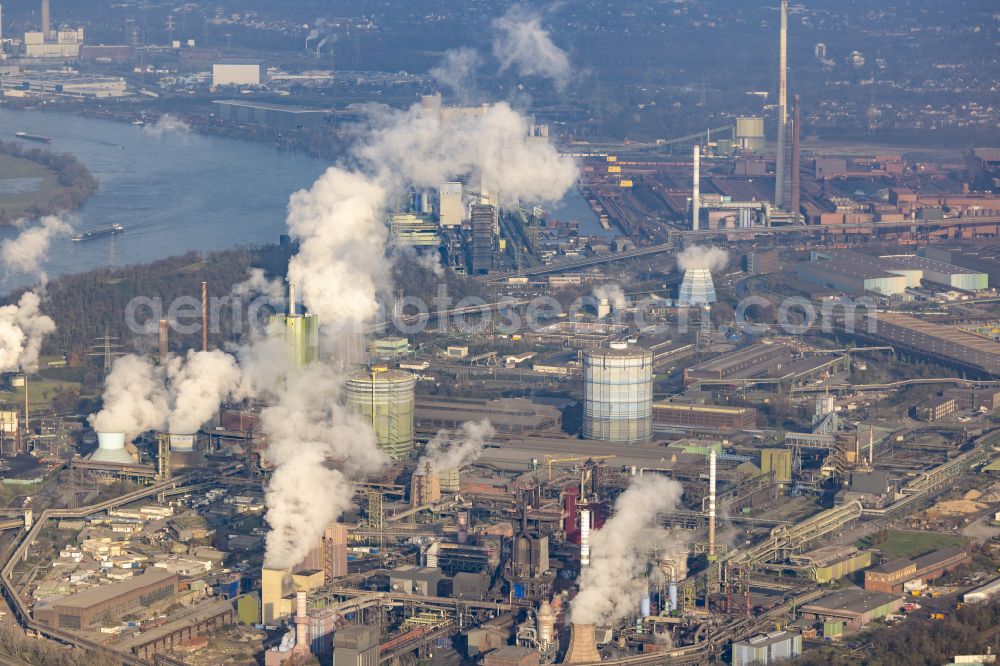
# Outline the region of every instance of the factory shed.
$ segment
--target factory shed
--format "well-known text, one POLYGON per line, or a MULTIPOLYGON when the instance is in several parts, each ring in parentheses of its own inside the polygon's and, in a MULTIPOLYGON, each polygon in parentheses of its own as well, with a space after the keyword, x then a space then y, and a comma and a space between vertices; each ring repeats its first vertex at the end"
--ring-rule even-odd
POLYGON ((881 618, 890 613, 896 612, 902 606, 903 598, 892 594, 868 591, 857 588, 852 588, 833 593, 802 607, 802 613, 814 619, 829 622, 843 621, 848 627, 860 628, 870 622, 881 618))

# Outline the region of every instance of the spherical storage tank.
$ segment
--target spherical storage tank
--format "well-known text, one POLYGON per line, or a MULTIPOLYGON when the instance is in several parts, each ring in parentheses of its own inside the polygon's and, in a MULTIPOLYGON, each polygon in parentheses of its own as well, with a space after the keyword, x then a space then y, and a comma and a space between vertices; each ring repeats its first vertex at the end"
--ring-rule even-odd
POLYGON ((404 460, 412 454, 414 439, 414 400, 415 376, 405 371, 375 368, 371 372, 363 371, 352 374, 347 383, 347 402, 350 407, 370 420, 376 435, 378 446, 387 452, 394 461, 404 460))
POLYGON ((588 439, 618 442, 641 442, 650 440, 652 432, 652 394, 653 356, 650 351, 621 343, 612 343, 611 348, 586 351, 583 360, 584 388, 584 406, 583 435, 588 439))

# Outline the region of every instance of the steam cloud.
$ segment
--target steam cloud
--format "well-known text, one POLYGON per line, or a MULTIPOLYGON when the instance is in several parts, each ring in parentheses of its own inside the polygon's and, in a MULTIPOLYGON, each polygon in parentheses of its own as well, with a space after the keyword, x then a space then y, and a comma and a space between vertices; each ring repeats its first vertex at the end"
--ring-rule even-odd
MULTIPOLYGON (((577 166, 546 143, 528 140, 528 121, 505 104, 497 104, 476 115, 462 114, 446 120, 446 114, 424 110, 419 104, 406 111, 387 112, 377 119, 366 140, 353 151, 351 163, 332 166, 309 189, 296 192, 289 201, 288 230, 300 243, 299 252, 289 261, 289 280, 295 283, 309 312, 319 316, 329 338, 332 330, 359 333, 379 312, 379 297, 389 300, 392 294, 391 259, 386 257, 388 206, 410 188, 430 188, 463 177, 502 192, 507 201, 529 200, 543 202, 558 201, 576 180, 577 166)), ((325 527, 349 507, 354 492, 351 479, 378 471, 389 461, 377 446, 370 422, 346 408, 341 394, 346 379, 330 364, 321 363, 288 372, 272 406, 262 412, 262 427, 270 439, 265 456, 275 467, 266 493, 270 530, 266 541, 265 566, 282 569, 294 566, 318 543, 325 527)), ((245 387, 241 391, 267 390, 268 359, 283 358, 256 346, 241 353, 245 387)), ((473 442, 460 453, 466 457, 480 445, 473 442)), ((486 437, 481 431, 472 431, 472 437, 486 437)))
POLYGON ((488 439, 495 435, 495 430, 487 418, 477 422, 466 422, 460 428, 453 430, 440 430, 428 444, 424 455, 417 465, 417 471, 422 472, 429 463, 431 469, 438 472, 451 469, 458 469, 475 461, 481 453, 488 439))
POLYGON ((320 540, 326 527, 350 507, 353 494, 351 478, 376 473, 388 463, 388 458, 377 446, 375 436, 368 421, 345 406, 343 398, 344 379, 322 364, 313 364, 287 378, 286 385, 275 403, 261 412, 262 425, 269 437, 269 445, 264 455, 275 467, 266 492, 267 520, 271 528, 266 541, 265 567, 281 569, 289 568, 301 561, 320 540), (336 461, 338 470, 329 466, 336 461))
POLYGON ((463 104, 468 103, 477 93, 475 80, 477 71, 482 64, 482 59, 476 51, 470 48, 465 47, 447 51, 440 65, 430 70, 431 77, 442 87, 449 92, 463 104))
POLYGON ((163 114, 154 124, 143 126, 143 131, 148 134, 159 138, 169 134, 186 134, 192 131, 190 125, 183 120, 174 116, 167 114, 163 114))
POLYGON ((472 182, 488 183, 509 202, 525 200, 547 202, 558 201, 576 180, 577 168, 571 158, 561 155, 550 144, 528 140, 528 120, 503 103, 488 107, 483 114, 444 120, 440 114, 428 114, 418 105, 404 112, 388 113, 380 119, 368 143, 358 148, 359 171, 340 166, 330 167, 310 189, 294 193, 289 204, 288 229, 302 244, 290 263, 288 278, 300 287, 304 304, 326 325, 349 324, 356 326, 373 319, 378 311, 378 297, 392 295, 390 268, 385 257, 387 205, 410 187, 429 188, 465 175, 472 182))
POLYGON ((711 246, 689 246, 678 255, 676 260, 679 269, 683 271, 691 269, 708 269, 713 272, 721 270, 728 264, 729 256, 725 250, 711 246))
POLYGON ((593 295, 596 299, 608 299, 615 309, 623 309, 627 304, 627 300, 624 292, 619 284, 609 283, 611 284, 600 285, 594 288, 593 295))
POLYGON ((97 432, 123 432, 131 438, 146 430, 163 428, 170 410, 169 397, 166 387, 163 368, 157 367, 149 359, 135 355, 127 355, 115 359, 105 382, 103 397, 103 410, 88 418, 92 426, 97 432))
POLYGON ((55 237, 68 234, 71 230, 70 225, 62 218, 58 216, 44 216, 39 220, 39 224, 28 228, 21 232, 16 238, 5 240, 0 247, 0 254, 8 273, 16 273, 37 274, 42 285, 47 282, 47 276, 41 269, 41 262, 45 257, 52 241, 55 237))
POLYGON ((673 509, 679 503, 683 490, 679 483, 659 476, 648 475, 637 478, 616 501, 614 514, 601 529, 591 533, 592 552, 590 565, 582 571, 579 581, 580 592, 572 602, 571 622, 581 624, 602 624, 611 623, 635 613, 649 583, 644 578, 653 553, 647 552, 644 533, 656 527, 658 514, 673 509))
POLYGON ((526 76, 541 76, 552 79, 558 89, 564 88, 570 78, 571 68, 567 54, 553 43, 549 34, 541 25, 541 18, 538 13, 522 5, 514 5, 502 16, 494 20, 492 26, 498 32, 493 42, 493 53, 500 63, 502 72, 514 66, 520 74, 526 76))
POLYGON ((33 292, 25 292, 17 303, 0 307, 0 372, 10 372, 21 368, 30 371, 36 370, 43 337, 56 329, 52 319, 40 312, 40 298, 33 292))
POLYGON ((176 434, 191 434, 197 432, 203 424, 212 418, 222 401, 236 390, 240 383, 240 370, 234 357, 221 351, 198 351, 190 350, 186 357, 175 357, 168 363, 166 372, 173 399, 172 408, 167 420, 168 432, 176 434))

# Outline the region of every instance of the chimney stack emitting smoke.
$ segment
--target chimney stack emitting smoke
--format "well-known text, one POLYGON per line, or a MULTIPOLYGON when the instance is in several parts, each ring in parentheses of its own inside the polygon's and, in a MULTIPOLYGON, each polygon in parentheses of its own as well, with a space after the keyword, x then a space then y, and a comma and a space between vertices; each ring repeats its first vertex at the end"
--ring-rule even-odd
POLYGON ((203 281, 201 283, 201 296, 202 318, 202 351, 206 353, 208 344, 208 307, 207 286, 207 282, 203 281))
POLYGON ((700 146, 696 143, 693 148, 693 179, 692 202, 692 230, 698 230, 699 226, 700 206, 700 146))
POLYGON ((715 534, 716 530, 716 453, 714 449, 710 451, 709 460, 709 486, 708 505, 709 517, 708 528, 709 532, 708 539, 708 556, 710 560, 715 558, 716 552, 715 534))
POLYGON ((162 318, 159 322, 159 361, 160 365, 165 365, 169 351, 169 331, 168 320, 162 318))
POLYGON ((582 569, 590 564, 590 511, 585 498, 580 502, 580 563, 582 569))

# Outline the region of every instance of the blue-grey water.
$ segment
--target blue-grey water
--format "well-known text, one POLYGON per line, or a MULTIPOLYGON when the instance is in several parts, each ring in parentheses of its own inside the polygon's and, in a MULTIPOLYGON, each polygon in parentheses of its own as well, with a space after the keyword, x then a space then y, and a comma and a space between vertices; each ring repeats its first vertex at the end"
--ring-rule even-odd
MULTIPOLYGON (((0 138, 12 141, 17 130, 52 138, 51 145, 24 143, 28 146, 75 154, 101 183, 99 189, 72 217, 77 232, 120 223, 126 227, 125 233, 80 243, 61 237, 54 241, 43 267, 49 278, 111 265, 142 263, 192 250, 209 251, 241 245, 275 242, 284 231, 288 197, 296 190, 310 186, 329 163, 304 154, 277 151, 272 145, 177 131, 152 132, 148 128, 65 113, 0 109, 0 138)), ((554 214, 560 219, 579 220, 581 233, 604 234, 594 214, 580 194, 573 189, 554 214)), ((0 280, 2 290, 35 282, 35 276, 7 275, 0 280)), ((18 229, 0 228, 0 240, 17 236, 18 229)), ((29 183, 8 183, 10 188, 31 188, 29 183)))

